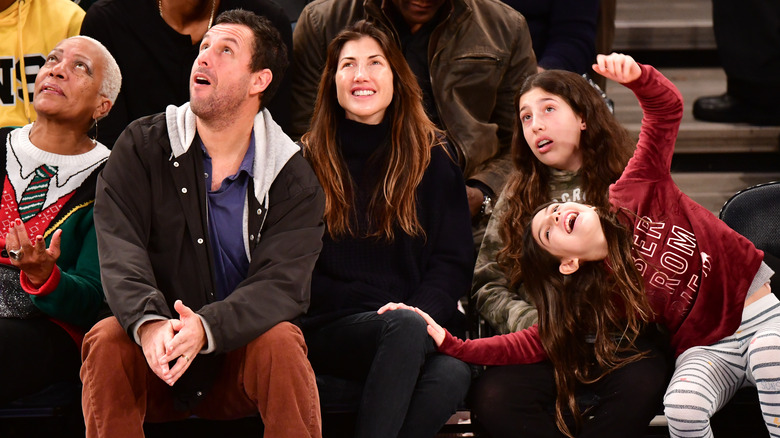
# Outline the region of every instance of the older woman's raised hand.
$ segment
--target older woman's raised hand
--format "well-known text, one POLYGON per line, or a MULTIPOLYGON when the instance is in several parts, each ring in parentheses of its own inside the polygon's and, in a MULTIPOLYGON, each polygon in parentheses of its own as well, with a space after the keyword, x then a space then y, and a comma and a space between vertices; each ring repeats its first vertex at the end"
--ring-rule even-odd
POLYGON ((56 230, 52 236, 50 247, 46 248, 43 236, 37 235, 32 242, 28 235, 25 225, 18 218, 9 229, 6 238, 6 251, 11 255, 10 259, 12 264, 20 269, 27 277, 32 286, 39 287, 43 285, 52 274, 55 264, 61 253, 60 247, 62 230, 56 230))

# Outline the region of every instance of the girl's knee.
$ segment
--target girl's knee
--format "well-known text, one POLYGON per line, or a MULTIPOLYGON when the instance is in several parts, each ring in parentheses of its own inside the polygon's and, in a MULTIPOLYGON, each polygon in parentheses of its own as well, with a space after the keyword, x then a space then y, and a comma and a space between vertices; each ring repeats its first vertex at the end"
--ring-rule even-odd
POLYGON ((748 354, 752 356, 754 352, 770 352, 770 354, 776 357, 775 355, 780 348, 780 329, 776 328, 759 330, 752 338, 748 347, 748 354))
POLYGON ((780 366, 777 365, 777 359, 780 355, 780 332, 776 329, 761 330, 753 337, 747 350, 749 372, 753 375, 754 379, 765 380, 769 379, 773 381, 780 377, 780 366))
POLYGON ((671 384, 665 395, 663 402, 665 415, 670 425, 676 424, 678 429, 680 427, 686 429, 690 428, 684 425, 708 424, 711 417, 714 413, 714 403, 705 393, 689 385, 679 385, 671 384))

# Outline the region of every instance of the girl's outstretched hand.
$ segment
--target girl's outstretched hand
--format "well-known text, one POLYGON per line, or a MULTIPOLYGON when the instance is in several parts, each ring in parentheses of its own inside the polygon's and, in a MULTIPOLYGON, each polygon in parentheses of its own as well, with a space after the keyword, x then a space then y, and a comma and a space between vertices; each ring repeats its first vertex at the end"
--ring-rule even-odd
POLYGON ((423 319, 428 323, 427 330, 428 334, 432 337, 438 347, 441 345, 445 337, 445 330, 429 315, 427 313, 416 307, 415 306, 414 311, 424 318, 423 319))
POLYGON ((619 83, 624 84, 638 79, 641 75, 641 69, 635 60, 630 56, 617 53, 613 53, 609 55, 597 54, 597 62, 592 67, 594 71, 609 79, 613 80, 619 83))

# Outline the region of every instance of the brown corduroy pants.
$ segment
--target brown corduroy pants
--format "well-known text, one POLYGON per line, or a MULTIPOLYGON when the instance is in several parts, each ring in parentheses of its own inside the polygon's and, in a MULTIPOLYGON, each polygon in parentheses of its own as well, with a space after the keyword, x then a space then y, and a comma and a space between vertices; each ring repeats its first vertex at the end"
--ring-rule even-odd
POLYGON ((307 358, 307 351, 304 339, 299 329, 287 321, 278 324, 242 348, 227 353, 222 369, 211 390, 193 411, 175 411, 170 388, 151 371, 141 349, 126 333, 113 316, 97 323, 85 337, 82 352, 81 378, 83 383, 82 402, 87 438, 107 437, 116 438, 143 437, 143 423, 181 420, 193 415, 208 419, 236 419, 260 413, 264 426, 264 438, 321 437, 321 416, 315 376, 307 358))

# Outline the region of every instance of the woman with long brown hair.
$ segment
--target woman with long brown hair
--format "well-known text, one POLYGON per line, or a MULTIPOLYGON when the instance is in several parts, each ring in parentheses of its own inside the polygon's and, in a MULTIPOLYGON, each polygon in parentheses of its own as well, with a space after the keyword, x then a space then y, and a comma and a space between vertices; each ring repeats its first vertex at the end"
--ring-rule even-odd
POLYGON ((314 373, 356 381, 362 385, 354 437, 431 437, 440 429, 464 397, 470 383, 470 368, 463 362, 435 352, 435 346, 427 335, 424 320, 412 310, 414 306, 427 310, 453 330, 460 331, 463 316, 457 309, 457 301, 468 289, 473 258, 469 213, 462 175, 442 144, 443 138, 423 112, 420 87, 399 49, 383 31, 362 20, 338 35, 329 45, 326 67, 322 75, 310 131, 300 140, 326 195, 324 246, 312 276, 312 303, 303 325, 314 373))

